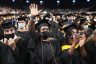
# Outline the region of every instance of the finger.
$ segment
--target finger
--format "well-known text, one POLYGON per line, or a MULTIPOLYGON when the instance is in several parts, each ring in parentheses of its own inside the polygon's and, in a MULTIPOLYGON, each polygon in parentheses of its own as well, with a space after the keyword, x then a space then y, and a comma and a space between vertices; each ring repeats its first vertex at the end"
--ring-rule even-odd
POLYGON ((8 45, 8 41, 5 37, 4 40, 4 44, 8 45))
POLYGON ((29 7, 31 12, 32 6, 31 4, 29 7))
POLYGON ((33 4, 33 9, 35 9, 35 4, 33 4))
POLYGON ((36 10, 38 10, 38 7, 36 3, 36 10))
POLYGON ((31 9, 31 4, 29 7, 30 11, 31 9))
POLYGON ((8 41, 5 37, 4 40, 4 42, 7 42, 8 41))
POLYGON ((33 9, 33 4, 31 4, 31 9, 33 9))

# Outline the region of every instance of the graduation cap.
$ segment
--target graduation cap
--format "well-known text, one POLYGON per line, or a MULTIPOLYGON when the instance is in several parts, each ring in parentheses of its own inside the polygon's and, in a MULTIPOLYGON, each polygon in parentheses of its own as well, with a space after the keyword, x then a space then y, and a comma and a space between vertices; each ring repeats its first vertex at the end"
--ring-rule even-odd
POLYGON ((62 27, 63 25, 67 24, 67 20, 63 20, 57 24, 62 27))
POLYGON ((19 21, 24 20, 26 22, 30 19, 27 17, 20 17, 16 19, 19 21))
POLYGON ((83 17, 79 16, 77 16, 77 18, 75 20, 77 23, 79 19, 80 22, 80 25, 82 25, 87 19, 83 17))
POLYGON ((18 21, 25 20, 26 20, 25 17, 21 17, 17 18, 18 21))
POLYGON ((46 17, 50 18, 52 16, 49 14, 47 14, 43 17, 46 18, 46 17))
POLYGON ((5 21, 3 21, 2 26, 3 29, 8 29, 12 27, 15 27, 15 23, 13 21, 9 20, 5 21))
POLYGON ((74 20, 86 21, 86 18, 80 16, 76 16, 78 17, 74 20))
POLYGON ((84 16, 89 15, 85 12, 82 12, 81 15, 86 15, 84 16))
POLYGON ((39 30, 42 26, 46 26, 50 27, 50 23, 49 25, 48 20, 44 19, 43 19, 38 22, 40 23, 37 23, 35 27, 36 27, 37 30, 39 30))
POLYGON ((66 16, 70 17, 71 16, 75 16, 73 14, 69 14, 66 16))

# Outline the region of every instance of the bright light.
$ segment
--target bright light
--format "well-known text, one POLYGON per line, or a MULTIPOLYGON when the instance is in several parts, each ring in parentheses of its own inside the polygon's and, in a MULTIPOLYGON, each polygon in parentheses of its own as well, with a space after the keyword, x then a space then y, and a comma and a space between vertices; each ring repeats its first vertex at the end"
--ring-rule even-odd
POLYGON ((15 2, 15 0, 12 0, 12 2, 15 2))
POLYGON ((58 5, 60 2, 61 1, 57 0, 58 5))
POLYGON ((29 3, 29 0, 26 0, 26 3, 29 3))
POLYGON ((47 14, 47 11, 42 12, 45 14, 47 14))
POLYGON ((41 4, 43 4, 43 1, 41 0, 40 3, 41 4))
POLYGON ((73 4, 74 3, 77 1, 73 0, 73 4))
POLYGON ((87 0, 87 2, 90 2, 90 0, 87 0))

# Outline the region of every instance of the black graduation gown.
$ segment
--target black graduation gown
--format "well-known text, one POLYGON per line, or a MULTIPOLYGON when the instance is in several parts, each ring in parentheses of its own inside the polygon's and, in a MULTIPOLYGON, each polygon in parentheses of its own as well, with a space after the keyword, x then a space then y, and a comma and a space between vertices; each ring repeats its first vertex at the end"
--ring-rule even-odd
MULTIPOLYGON (((62 50, 60 57, 60 60, 62 64, 78 64, 80 59, 80 52, 79 48, 75 49, 73 56, 72 54, 71 56, 68 52, 69 48, 67 49, 62 50)), ((66 41, 62 44, 64 45, 68 45, 72 46, 68 43, 68 39, 70 38, 65 38, 67 39, 63 39, 66 41)))
POLYGON ((70 55, 68 52, 68 50, 64 50, 61 55, 60 58, 61 63, 64 64, 78 64, 80 61, 79 62, 80 58, 80 53, 79 55, 78 51, 75 51, 73 55, 70 55))
POLYGON ((30 64, 40 64, 41 63, 38 56, 36 46, 37 41, 38 43, 38 37, 37 39, 38 35, 37 34, 33 32, 34 33, 29 34, 31 35, 30 40, 28 46, 29 51, 30 55, 30 64))
POLYGON ((15 32, 16 36, 18 36, 24 38, 30 38, 30 32, 28 31, 23 32, 17 31, 15 32))
POLYGON ((85 58, 87 61, 86 60, 87 64, 96 64, 96 41, 91 40, 87 42, 86 43, 84 46, 86 50, 87 54, 86 58, 85 58))
POLYGON ((14 54, 13 53, 12 48, 6 45, 1 42, 0 43, 0 64, 15 64, 14 54))
POLYGON ((63 34, 64 33, 62 33, 58 31, 53 34, 54 35, 54 39, 55 37, 59 42, 61 46, 64 42, 64 38, 65 38, 63 34))
POLYGON ((60 64, 59 60, 60 52, 60 44, 57 40, 53 40, 49 42, 44 41, 43 40, 42 45, 39 41, 37 45, 37 50, 40 61, 41 59, 41 64, 57 64, 55 63, 59 64, 60 64), (52 47, 51 48, 51 46, 52 46, 52 47), (53 51, 52 52, 52 50, 53 50, 53 51), (56 61, 57 62, 55 62, 55 61, 56 61))
POLYGON ((20 38, 22 39, 18 39, 20 40, 16 43, 16 47, 14 51, 14 52, 16 63, 17 64, 29 64, 29 56, 28 43, 29 43, 28 39, 20 38))
POLYGON ((16 62, 16 64, 39 64, 39 62, 36 51, 35 43, 37 39, 35 38, 36 36, 34 32, 32 33, 28 32, 30 33, 28 34, 23 38, 20 39, 18 43, 17 41, 16 47, 14 51, 16 62))
POLYGON ((50 28, 53 32, 57 32, 59 28, 59 25, 54 21, 49 21, 50 27, 50 28))

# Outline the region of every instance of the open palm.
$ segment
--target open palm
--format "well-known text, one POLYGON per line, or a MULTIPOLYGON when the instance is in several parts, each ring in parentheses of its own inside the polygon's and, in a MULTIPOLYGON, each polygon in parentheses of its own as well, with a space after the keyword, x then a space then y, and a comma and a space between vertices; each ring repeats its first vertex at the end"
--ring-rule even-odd
POLYGON ((30 8, 31 15, 34 16, 39 14, 41 10, 38 10, 38 6, 36 4, 32 4, 28 7, 30 8))

